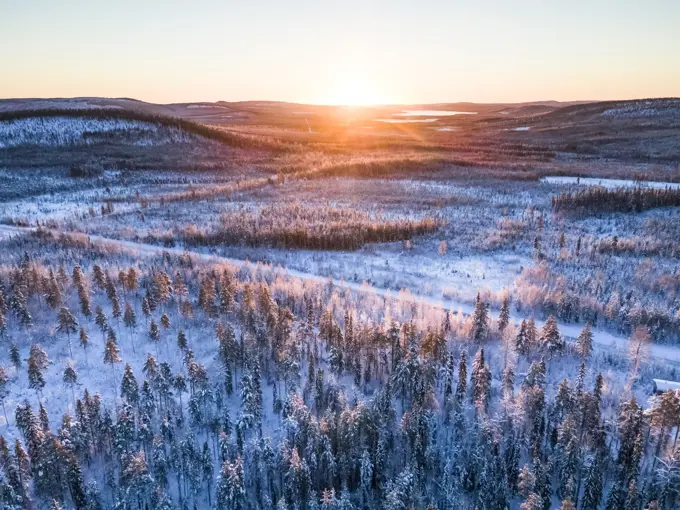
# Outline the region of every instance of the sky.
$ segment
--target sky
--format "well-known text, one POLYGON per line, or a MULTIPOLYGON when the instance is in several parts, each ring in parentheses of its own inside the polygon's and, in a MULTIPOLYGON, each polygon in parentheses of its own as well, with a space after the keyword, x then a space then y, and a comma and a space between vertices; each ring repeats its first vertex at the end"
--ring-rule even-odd
POLYGON ((0 97, 72 97, 83 96, 128 97, 159 103, 202 101, 274 100, 327 104, 360 103, 516 102, 538 100, 585 100, 680 96, 680 0, 420 0, 416 1, 324 0, 249 1, 165 0, 0 0, 0 97))

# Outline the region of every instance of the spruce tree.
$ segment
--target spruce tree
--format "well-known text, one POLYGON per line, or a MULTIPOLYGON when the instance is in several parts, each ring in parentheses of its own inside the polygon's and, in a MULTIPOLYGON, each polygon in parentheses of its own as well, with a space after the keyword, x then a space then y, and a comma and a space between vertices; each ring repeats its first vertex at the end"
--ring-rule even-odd
POLYGON ((111 366, 112 372, 115 377, 115 365, 122 361, 119 355, 120 351, 116 343, 113 339, 109 339, 106 343, 103 361, 111 366))
POLYGON ((30 349, 27 368, 30 388, 40 392, 45 385, 45 382, 43 374, 44 370, 48 367, 51 362, 45 350, 38 344, 33 344, 30 349))
POLYGON ((181 328, 178 332, 177 339, 177 345, 178 349, 182 352, 184 352, 187 350, 188 346, 186 335, 182 329, 181 328))
POLYGON ((484 355, 484 350, 483 348, 479 350, 474 359, 471 374, 471 379, 472 399, 478 408, 486 410, 490 398, 491 384, 491 374, 485 362, 484 355))
POLYGON ((108 323, 108 319, 102 308, 99 306, 97 306, 95 314, 95 324, 99 327, 105 340, 105 335, 109 327, 108 323))
POLYGON ((13 366, 18 370, 22 364, 20 352, 18 347, 15 342, 10 347, 10 359, 13 366))
POLYGON ((498 322, 498 328, 501 333, 505 330, 509 323, 510 315, 510 296, 506 294, 503 300, 499 315, 498 322))
POLYGON ((564 349, 564 342, 559 332, 555 317, 551 315, 547 320, 542 330, 540 340, 542 348, 552 355, 559 353, 564 349))
POLYGON ((65 307, 61 307, 57 317, 57 323, 56 330, 60 333, 66 334, 68 343, 70 356, 73 357, 72 347, 70 339, 70 335, 78 330, 78 322, 72 313, 65 307))
POLYGON ((538 335, 533 315, 526 323, 526 339, 529 350, 538 348, 538 335))
POLYGON ((458 367, 458 380, 456 390, 456 401, 459 407, 461 405, 467 392, 467 357, 465 352, 462 352, 458 367))
POLYGON ((160 320, 160 324, 166 329, 169 329, 170 327, 170 320, 168 315, 166 314, 168 313, 163 313, 160 320))
POLYGON ((589 323, 588 322, 580 333, 577 339, 577 351, 581 358, 585 359, 589 358, 592 352, 593 348, 592 341, 593 343, 593 336, 591 328, 589 323))
POLYGON ((529 352, 530 343, 527 337, 527 326, 526 321, 522 320, 520 327, 515 339, 515 349, 518 354, 525 355, 529 352))
POLYGON ((582 510, 598 510, 602 498, 603 488, 602 473, 600 467, 595 459, 591 459, 586 475, 584 492, 580 507, 582 510))
POLYGON ((150 324, 149 327, 149 336, 150 340, 156 344, 157 352, 158 355, 158 344, 160 340, 160 332, 157 323, 152 319, 150 324))
POLYGON ((147 297, 143 297, 142 300, 142 311, 145 318, 145 320, 148 326, 148 320, 151 314, 151 310, 148 299, 147 297))
POLYGON ((120 394, 123 399, 124 397, 130 406, 136 406, 139 401, 139 388, 131 366, 127 363, 126 363, 121 384, 121 390, 120 394))
POLYGON ((130 331, 130 338, 132 346, 133 352, 135 352, 134 339, 134 331, 137 325, 136 315, 133 308, 127 302, 123 318, 124 324, 130 331))
POLYGON ((478 292, 475 301, 475 307, 472 318, 473 323, 471 333, 472 340, 476 342, 481 342, 487 339, 488 333, 488 305, 484 302, 483 302, 479 293, 478 292))
POLYGON ((217 510, 242 510, 245 506, 245 502, 246 495, 243 470, 243 466, 240 456, 232 463, 225 461, 223 464, 216 488, 216 499, 215 504, 217 510))
POLYGON ((3 367, 0 367, 0 403, 2 406, 6 425, 9 429, 9 422, 6 411, 5 406, 5 400, 9 393, 8 386, 9 381, 9 377, 3 367))
POLYGON ((74 387, 76 384, 78 379, 78 375, 74 364, 72 360, 68 360, 65 368, 63 372, 62 378, 63 382, 69 386, 71 390, 74 403, 75 401, 74 387))

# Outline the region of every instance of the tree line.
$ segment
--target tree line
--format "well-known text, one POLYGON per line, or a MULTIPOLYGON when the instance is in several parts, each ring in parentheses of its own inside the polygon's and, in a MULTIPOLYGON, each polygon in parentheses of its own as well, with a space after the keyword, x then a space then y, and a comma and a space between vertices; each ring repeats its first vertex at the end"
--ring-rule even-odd
POLYGON ((552 211, 559 214, 565 214, 582 217, 618 212, 629 213, 636 213, 651 209, 665 207, 680 207, 680 188, 668 187, 662 189, 638 186, 634 187, 621 187, 614 189, 603 187, 589 187, 573 192, 564 192, 552 197, 552 211))

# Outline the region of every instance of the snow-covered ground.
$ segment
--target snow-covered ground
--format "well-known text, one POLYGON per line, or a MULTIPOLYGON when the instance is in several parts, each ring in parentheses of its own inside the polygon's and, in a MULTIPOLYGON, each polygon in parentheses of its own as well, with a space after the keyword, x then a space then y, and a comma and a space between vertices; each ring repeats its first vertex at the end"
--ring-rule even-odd
POLYGON ((22 145, 59 146, 77 144, 86 144, 91 143, 93 137, 99 135, 110 135, 114 133, 134 136, 133 144, 143 146, 157 143, 161 144, 186 142, 191 139, 190 135, 178 129, 168 128, 155 123, 114 119, 101 119, 62 117, 33 117, 0 122, 0 148, 12 147, 22 145))
POLYGON ((638 181, 627 179, 616 179, 598 178, 580 177, 558 176, 549 176, 541 178, 541 182, 552 184, 565 185, 600 186, 611 189, 626 187, 644 187, 656 189, 664 189, 668 188, 675 189, 680 189, 680 183, 674 182, 644 181, 638 181))

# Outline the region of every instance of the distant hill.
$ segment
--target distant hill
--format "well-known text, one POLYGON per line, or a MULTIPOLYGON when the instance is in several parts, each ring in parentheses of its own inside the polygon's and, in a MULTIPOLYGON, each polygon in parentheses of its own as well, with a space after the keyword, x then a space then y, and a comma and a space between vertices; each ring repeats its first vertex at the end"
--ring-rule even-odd
MULTIPOLYGON (((319 149, 338 140, 366 140, 366 145, 407 141, 399 122, 407 122, 413 140, 438 150, 466 150, 470 147, 505 147, 520 151, 580 155, 636 162, 650 162, 675 165, 680 161, 680 99, 673 98, 615 101, 589 101, 573 102, 541 101, 518 103, 473 103, 469 102, 358 107, 300 104, 274 101, 202 102, 155 104, 128 98, 82 98, 18 99, 0 100, 0 148, 4 147, 4 163, 21 161, 14 151, 8 156, 8 148, 19 145, 68 146, 83 144, 102 146, 124 145, 139 147, 167 146, 197 140, 238 149, 297 150, 305 144, 316 144, 319 149), (474 115, 446 115, 451 111, 474 113, 474 115), (404 111, 417 111, 415 116, 404 117, 404 111), (376 138, 381 133, 393 137, 386 140, 376 138), (36 123, 39 118, 51 120, 36 123)), ((29 159, 41 158, 29 153, 29 159)), ((163 153, 166 162, 171 157, 163 153)))

